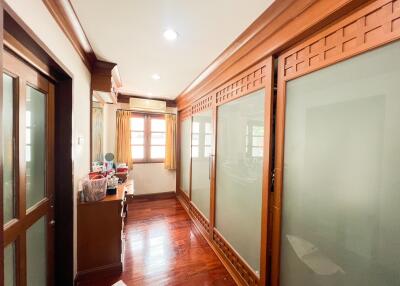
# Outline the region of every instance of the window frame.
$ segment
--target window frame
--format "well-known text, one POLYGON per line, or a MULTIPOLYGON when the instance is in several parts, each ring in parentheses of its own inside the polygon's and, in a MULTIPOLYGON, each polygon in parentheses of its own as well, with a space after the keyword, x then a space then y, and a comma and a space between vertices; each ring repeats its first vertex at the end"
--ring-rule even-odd
MULTIPOLYGON (((165 159, 165 153, 163 158, 159 158, 151 159, 151 146, 164 146, 166 149, 166 144, 162 145, 158 144, 155 145, 151 144, 151 137, 152 133, 162 133, 166 134, 166 128, 165 132, 161 132, 157 131, 156 132, 152 132, 151 127, 151 119, 161 119, 165 121, 165 118, 163 114, 145 113, 135 112, 131 112, 131 118, 144 118, 144 127, 143 131, 144 135, 144 141, 143 145, 141 144, 132 144, 132 134, 134 131, 130 128, 130 147, 132 152, 132 146, 143 146, 144 150, 144 158, 142 159, 132 158, 133 164, 154 163, 164 163, 165 159)), ((136 131, 139 132, 141 131, 136 131)))

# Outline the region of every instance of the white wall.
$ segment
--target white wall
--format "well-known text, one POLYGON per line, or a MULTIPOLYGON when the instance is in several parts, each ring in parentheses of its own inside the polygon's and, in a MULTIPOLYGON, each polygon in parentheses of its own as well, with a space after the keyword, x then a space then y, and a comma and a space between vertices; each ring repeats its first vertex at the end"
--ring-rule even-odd
MULTIPOLYGON (((176 188, 176 174, 175 170, 166 170, 163 163, 141 163, 139 164, 134 164, 133 169, 130 173, 130 176, 134 178, 135 194, 146 194, 168 192, 175 192, 176 188)), ((107 130, 105 131, 104 146, 105 153, 110 152, 115 153, 116 135, 116 113, 117 109, 129 109, 129 104, 122 104, 112 105, 106 104, 104 109, 105 119, 104 125, 107 130)), ((167 110, 176 114, 176 108, 167 110)))
POLYGON ((44 42, 47 46, 54 54, 69 70, 72 74, 73 78, 73 105, 72 140, 73 148, 72 153, 73 159, 74 195, 74 275, 76 272, 76 208, 78 185, 79 179, 86 175, 89 170, 89 154, 90 150, 89 145, 89 134, 90 130, 89 126, 90 106, 89 96, 90 92, 90 73, 65 35, 45 6, 41 0, 5 0, 7 3, 15 12, 33 31, 40 40, 44 42), (77 144, 77 137, 82 137, 85 141, 80 145, 77 144))

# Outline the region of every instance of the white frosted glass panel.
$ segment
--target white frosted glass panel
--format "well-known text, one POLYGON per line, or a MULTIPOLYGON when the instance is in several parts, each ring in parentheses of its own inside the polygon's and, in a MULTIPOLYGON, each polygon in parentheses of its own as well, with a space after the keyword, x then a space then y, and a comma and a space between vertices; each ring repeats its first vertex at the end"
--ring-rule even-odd
POLYGON ((191 157, 190 159, 191 153, 190 148, 191 148, 190 144, 191 128, 191 119, 189 118, 181 122, 180 150, 180 187, 185 193, 189 194, 190 182, 190 165, 191 157))
POLYGON ((252 143, 249 137, 263 135, 264 123, 264 102, 265 90, 260 90, 241 98, 218 107, 217 154, 216 195, 216 228, 254 270, 258 272, 260 267, 261 225, 262 185, 263 157, 252 153, 252 143))
POLYGON ((192 131, 192 190, 191 197, 192 201, 207 219, 209 219, 210 205, 210 160, 211 138, 211 129, 212 111, 208 110, 193 116, 193 126, 197 126, 192 131))
POLYGON ((310 286, 389 286, 400 285, 400 173, 400 43, 397 42, 288 82, 286 113, 282 226, 281 269, 281 286, 305 285, 310 286))
POLYGON ((1 137, 3 149, 2 148, 3 162, 3 203, 4 207, 3 212, 4 218, 3 223, 10 221, 14 216, 14 187, 13 156, 14 152, 13 147, 13 110, 13 78, 3 73, 3 105, 1 113, 2 115, 2 132, 1 137))
POLYGON ((26 92, 27 90, 26 99, 26 123, 27 135, 29 134, 31 138, 26 138, 26 188, 27 192, 26 199, 27 209, 31 207, 45 197, 45 159, 46 155, 45 151, 46 145, 45 123, 46 111, 45 94, 27 85, 26 92))
POLYGON ((13 242, 8 245, 8 246, 4 248, 4 285, 7 286, 12 286, 16 285, 16 274, 15 253, 15 243, 13 242))
POLYGON ((27 234, 26 238, 27 242, 27 285, 30 286, 47 285, 46 281, 47 269, 47 261, 46 232, 46 220, 44 216, 37 221, 27 230, 27 234))

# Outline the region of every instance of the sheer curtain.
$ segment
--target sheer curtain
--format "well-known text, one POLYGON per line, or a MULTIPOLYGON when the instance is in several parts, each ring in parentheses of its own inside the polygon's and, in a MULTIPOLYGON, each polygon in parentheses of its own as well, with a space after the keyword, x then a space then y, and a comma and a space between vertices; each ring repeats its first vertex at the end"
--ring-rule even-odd
POLYGON ((164 165, 165 169, 174 170, 176 169, 176 115, 170 114, 166 114, 165 116, 166 128, 166 141, 165 158, 164 165))
POLYGON ((116 161, 119 163, 126 163, 130 168, 132 164, 132 159, 130 139, 130 123, 131 111, 125 111, 119 110, 116 115, 117 123, 116 122, 117 134, 116 139, 117 143, 116 154, 116 161))

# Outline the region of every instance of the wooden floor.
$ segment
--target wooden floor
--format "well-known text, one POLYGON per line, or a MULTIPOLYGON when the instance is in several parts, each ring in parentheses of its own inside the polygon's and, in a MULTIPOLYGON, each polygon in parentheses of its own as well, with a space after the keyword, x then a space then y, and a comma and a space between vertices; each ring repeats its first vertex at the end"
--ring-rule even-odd
POLYGON ((160 285, 189 285, 193 286, 210 285, 236 285, 231 277, 205 240, 193 224, 184 209, 174 197, 173 199, 149 200, 137 200, 129 205, 129 212, 125 228, 125 244, 124 271, 120 277, 108 277, 85 282, 79 285, 109 286, 121 280, 127 285, 149 285, 153 286, 160 285))

